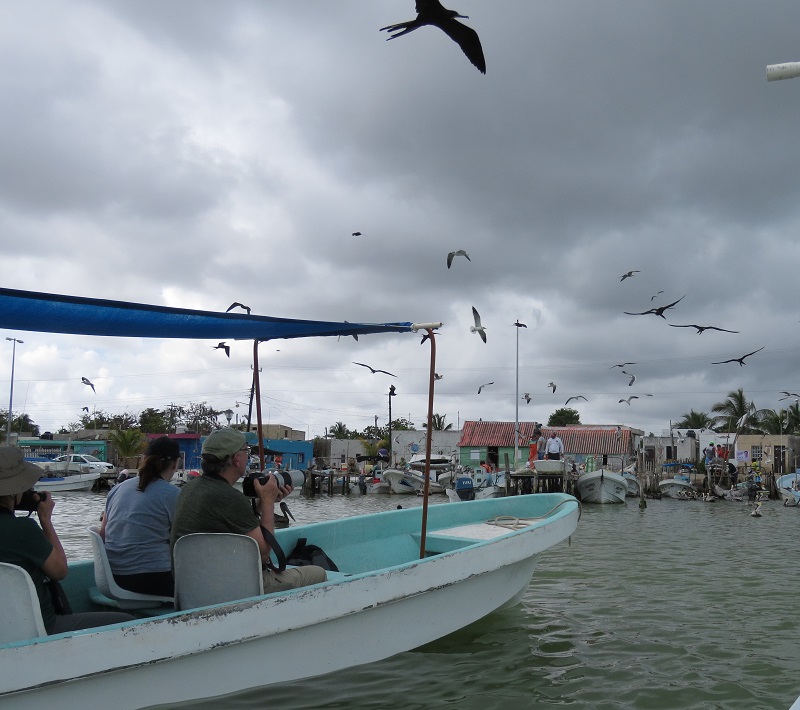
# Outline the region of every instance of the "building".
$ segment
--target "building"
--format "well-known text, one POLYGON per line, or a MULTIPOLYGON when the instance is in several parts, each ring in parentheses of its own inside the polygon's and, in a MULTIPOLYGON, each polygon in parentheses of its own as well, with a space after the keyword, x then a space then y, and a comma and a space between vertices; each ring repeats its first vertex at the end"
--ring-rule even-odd
MULTIPOLYGON (((403 458, 408 461, 414 456, 425 453, 427 430, 400 430, 392 432, 392 464, 396 464, 403 458)), ((346 467, 350 459, 364 454, 364 447, 360 439, 331 439, 329 443, 328 451, 322 458, 327 459, 326 464, 338 467, 346 467)), ((461 431, 432 431, 432 456, 447 458, 453 461, 457 460, 459 450, 458 443, 461 436, 461 431)))

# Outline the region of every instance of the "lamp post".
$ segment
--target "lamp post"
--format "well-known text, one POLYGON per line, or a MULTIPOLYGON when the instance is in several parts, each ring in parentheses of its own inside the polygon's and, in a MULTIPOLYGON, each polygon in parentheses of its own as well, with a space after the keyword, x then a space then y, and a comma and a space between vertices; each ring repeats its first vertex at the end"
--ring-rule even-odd
POLYGON ((17 343, 22 344, 24 341, 14 338, 6 337, 6 341, 12 341, 12 361, 10 383, 10 390, 8 414, 6 444, 10 446, 11 440, 12 415, 13 397, 14 372, 15 370, 15 352, 17 343))
POLYGON ((521 323, 517 320, 514 324, 516 328, 516 359, 515 398, 515 427, 514 434, 515 438, 514 443, 514 469, 516 470, 519 456, 518 452, 519 446, 519 357, 519 333, 521 328, 527 328, 527 324, 521 323))
POLYGON ((392 422, 391 405, 392 397, 396 396, 396 389, 394 385, 391 385, 388 392, 388 411, 389 415, 388 426, 388 436, 389 466, 391 467, 393 462, 392 443, 392 430, 391 428, 392 422))

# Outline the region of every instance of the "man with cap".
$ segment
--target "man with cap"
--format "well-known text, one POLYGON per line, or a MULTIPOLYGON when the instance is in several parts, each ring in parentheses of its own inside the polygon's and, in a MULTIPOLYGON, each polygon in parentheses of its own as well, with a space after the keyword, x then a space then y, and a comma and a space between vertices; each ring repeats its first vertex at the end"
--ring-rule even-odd
POLYGON ((45 492, 37 494, 40 498, 35 511, 39 520, 39 525, 32 517, 17 517, 14 508, 20 501, 24 492, 30 490, 43 473, 42 469, 24 460, 21 448, 0 445, 0 561, 16 565, 28 572, 37 591, 44 625, 48 634, 53 634, 128 621, 135 618, 128 614, 115 612, 92 612, 61 615, 56 613, 48 581, 65 579, 68 571, 67 558, 52 522, 53 497, 45 492))
POLYGON ((265 593, 288 590, 325 581, 325 570, 316 566, 291 567, 281 572, 269 569, 271 548, 261 528, 271 536, 274 532, 274 505, 293 490, 291 486, 280 486, 272 474, 264 485, 255 480, 254 487, 260 507, 259 514, 254 513, 250 500, 232 486, 247 470, 250 450, 243 432, 228 427, 211 433, 202 444, 201 459, 202 475, 188 482, 182 489, 176 506, 171 535, 172 546, 182 536, 193 533, 217 533, 226 532, 250 536, 258 543, 264 568, 263 577, 265 593))

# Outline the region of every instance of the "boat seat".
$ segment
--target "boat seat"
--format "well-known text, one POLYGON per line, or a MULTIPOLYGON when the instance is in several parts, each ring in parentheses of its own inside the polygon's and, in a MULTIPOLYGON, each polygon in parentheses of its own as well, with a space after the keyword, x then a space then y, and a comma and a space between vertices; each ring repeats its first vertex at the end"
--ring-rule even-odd
POLYGON ((108 559, 104 541, 97 526, 87 528, 91 540, 94 560, 94 570, 96 589, 90 591, 91 600, 96 604, 126 610, 131 610, 153 608, 173 603, 173 597, 144 594, 131 591, 122 588, 115 582, 108 559))
POLYGON ((175 580, 175 609, 182 610, 201 607, 263 595, 263 589, 260 550, 256 541, 248 536, 229 533, 194 533, 180 537, 175 544, 173 551, 173 565, 175 580))
POLYGON ((7 563, 0 563, 0 587, 3 591, 4 604, 0 613, 0 644, 4 644, 27 640, 47 635, 42 618, 38 595, 30 575, 23 568, 7 563))

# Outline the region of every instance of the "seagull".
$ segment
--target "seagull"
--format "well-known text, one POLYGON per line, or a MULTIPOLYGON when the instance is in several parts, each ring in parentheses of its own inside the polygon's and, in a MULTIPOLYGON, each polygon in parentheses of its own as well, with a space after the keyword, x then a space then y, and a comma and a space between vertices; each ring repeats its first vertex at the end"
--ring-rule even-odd
POLYGON ((530 394, 526 392, 526 394, 525 392, 521 398, 522 400, 523 398, 526 402, 526 404, 529 404, 531 400, 531 398, 530 394))
POLYGON ((636 377, 634 374, 626 372, 627 371, 621 370, 622 374, 629 375, 631 379, 630 380, 628 386, 632 386, 636 379, 636 377))
POLYGON ((657 297, 664 292, 663 290, 659 290, 656 294, 651 297, 651 302, 657 297))
POLYGON ((226 313, 231 311, 234 308, 238 307, 246 311, 249 316, 251 312, 250 307, 238 302, 234 302, 226 309, 226 313))
POLYGON ((613 369, 618 367, 622 368, 628 365, 633 365, 638 363, 632 362, 625 362, 623 363, 614 365, 610 368, 608 369, 613 369))
POLYGON ((472 308, 474 322, 474 326, 470 326, 470 332, 478 333, 485 344, 486 342, 486 337, 485 328, 482 326, 480 316, 478 312, 474 306, 472 308))
POLYGON ((620 277, 620 282, 625 280, 627 278, 633 277, 633 274, 641 272, 638 270, 631 270, 622 275, 621 279, 620 277))
POLYGON ((674 302, 661 307, 653 308, 643 312, 638 313, 624 312, 625 314, 632 315, 637 315, 654 314, 663 318, 666 320, 665 316, 663 314, 666 310, 674 306, 686 297, 684 296, 674 302))
POLYGON ((480 394, 483 388, 487 386, 492 385, 495 383, 493 382, 488 382, 479 386, 478 391, 477 393, 480 394))
POLYGON ((454 257, 459 256, 464 256, 467 260, 471 262, 470 258, 466 251, 462 249, 460 249, 448 253, 447 258, 447 268, 450 269, 453 261, 454 257))
POLYGON ((577 395, 579 396, 573 396, 569 397, 565 403, 565 407, 571 400, 583 399, 584 401, 588 401, 586 397, 581 395, 577 395))
POLYGON ((791 393, 787 391, 782 391, 780 392, 786 396, 779 398, 779 401, 790 398, 793 398, 800 399, 800 394, 792 393, 791 393))
POLYGON ((228 358, 230 357, 230 346, 229 346, 223 341, 224 342, 219 342, 216 346, 212 346, 212 349, 222 349, 226 352, 225 353, 228 358))
POLYGON ((96 394, 95 386, 94 385, 89 379, 85 377, 81 377, 81 380, 84 385, 90 386, 95 394, 96 394))
POLYGON ((640 398, 634 394, 626 399, 624 398, 619 400, 619 404, 624 402, 630 405, 632 399, 635 399, 640 398))
POLYGON ((438 373, 434 373, 434 380, 439 380, 443 379, 443 375, 442 375, 438 373))
POLYGON ((527 325, 523 323, 522 323, 517 320, 513 325, 514 325, 518 328, 527 328, 527 325))
POLYGON ((387 41, 411 32, 425 25, 431 25, 439 28, 460 46, 463 52, 474 66, 482 73, 486 74, 486 64, 478 34, 471 28, 458 22, 455 18, 469 19, 468 16, 460 15, 457 11, 445 9, 438 0, 416 0, 417 17, 413 20, 383 27, 379 30, 393 33, 387 41))
POLYGON ((551 387, 552 389, 552 393, 554 394, 556 390, 557 386, 554 382, 550 382, 549 384, 548 382, 548 387, 551 387))
POLYGON ((762 347, 752 352, 746 354, 738 358, 733 358, 723 361, 715 362, 710 363, 712 364, 722 364, 732 362, 738 362, 742 366, 745 364, 744 359, 764 349, 766 347, 762 345, 762 347))
POLYGON ((723 332, 736 333, 738 334, 739 332, 713 326, 702 326, 694 324, 679 325, 677 324, 667 324, 671 327, 675 327, 684 328, 692 327, 697 329, 697 335, 702 334, 706 330, 714 330, 723 332))
POLYGON ((375 369, 368 365, 362 363, 354 362, 352 363, 364 367, 370 370, 372 374, 381 373, 389 375, 393 377, 397 377, 397 376, 385 370, 375 369))
POLYGON ((362 233, 359 231, 355 232, 353 232, 352 235, 354 237, 362 236, 362 233))

